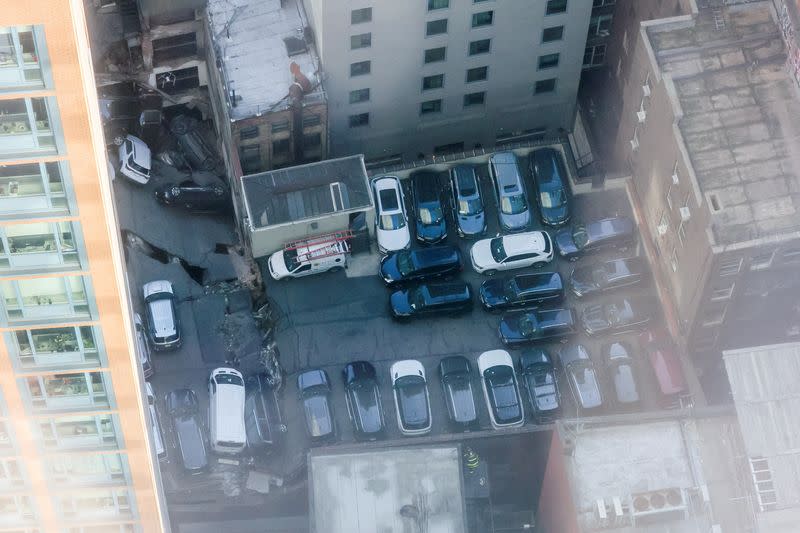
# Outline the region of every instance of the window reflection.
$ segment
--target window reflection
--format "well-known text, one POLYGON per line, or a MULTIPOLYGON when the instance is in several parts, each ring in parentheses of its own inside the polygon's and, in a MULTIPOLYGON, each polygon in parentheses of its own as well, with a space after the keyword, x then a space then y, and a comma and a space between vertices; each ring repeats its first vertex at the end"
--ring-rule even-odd
POLYGON ((68 222, 44 223, 10 225, 0 229, 0 269, 12 269, 17 272, 24 269, 31 269, 55 267, 78 267, 80 262, 75 243, 75 233, 78 223, 68 222))
POLYGON ((0 28, 0 89, 17 89, 21 86, 43 86, 43 79, 41 65, 41 53, 37 44, 35 32, 41 31, 31 26, 0 28))
POLYGON ((113 415, 99 415, 95 416, 77 416, 45 419, 39 422, 39 427, 45 447, 51 449, 75 449, 98 448, 118 447, 119 443, 117 438, 115 421, 113 415))
POLYGON ((0 215, 11 214, 48 212, 66 212, 68 207, 61 166, 67 163, 49 162, 51 163, 38 163, 4 166, 0 166, 0 215))
POLYGON ((109 377, 104 377, 101 372, 86 372, 82 373, 67 373, 30 377, 25 378, 32 407, 37 410, 55 410, 64 409, 108 407, 110 403, 105 381, 109 377))
POLYGON ((99 517, 118 518, 128 518, 133 516, 132 501, 133 497, 128 488, 100 488, 98 489, 84 489, 58 497, 59 509, 63 517, 68 519, 77 518, 83 519, 99 517))

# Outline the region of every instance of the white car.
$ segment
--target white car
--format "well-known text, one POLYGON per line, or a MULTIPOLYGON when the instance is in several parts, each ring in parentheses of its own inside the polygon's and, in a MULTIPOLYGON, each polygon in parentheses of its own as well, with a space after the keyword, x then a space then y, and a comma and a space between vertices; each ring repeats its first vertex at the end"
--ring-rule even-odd
POLYGON ((164 280, 157 280, 146 283, 143 287, 143 293, 146 309, 146 327, 150 342, 155 350, 177 349, 181 344, 180 326, 175 303, 176 299, 171 282, 164 280))
POLYGON ((382 254, 409 248, 411 241, 403 192, 399 179, 394 176, 385 176, 373 179, 371 183, 376 207, 376 233, 379 250, 382 254))
POLYGON ((493 428, 498 429, 510 427, 518 427, 524 425, 524 411, 520 392, 511 357, 506 350, 491 350, 481 354, 478 359, 478 367, 483 391, 493 428))
POLYGON ((151 152, 146 143, 137 137, 128 134, 118 149, 118 153, 120 162, 120 173, 136 183, 144 185, 148 183, 150 178, 151 164, 151 152))
POLYGON ((552 239, 548 233, 543 231, 533 231, 514 235, 501 236, 477 241, 472 247, 470 252, 471 262, 474 270, 480 274, 492 275, 496 272, 532 266, 541 266, 552 261, 554 256, 552 239))
POLYGON ((424 367, 418 360, 402 360, 394 363, 391 367, 390 371, 398 425, 403 435, 422 435, 430 432, 432 423, 431 408, 424 367))
POLYGON ((144 379, 150 378, 154 373, 154 368, 152 364, 152 359, 146 333, 142 319, 139 313, 134 313, 134 320, 136 347, 141 365, 143 370, 144 379))

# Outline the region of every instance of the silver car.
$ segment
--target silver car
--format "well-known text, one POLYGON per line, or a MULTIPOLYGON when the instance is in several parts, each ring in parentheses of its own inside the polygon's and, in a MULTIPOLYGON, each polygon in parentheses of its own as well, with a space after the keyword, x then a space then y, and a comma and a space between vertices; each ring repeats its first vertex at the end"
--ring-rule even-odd
POLYGON ((489 170, 498 207, 498 215, 501 228, 505 231, 512 232, 521 232, 528 228, 531 222, 530 205, 522 176, 520 172, 516 157, 512 152, 499 152, 491 156, 489 162, 489 170))
POLYGON ((462 237, 468 238, 480 236, 487 230, 484 207, 479 182, 474 167, 469 165, 458 165, 450 170, 450 175, 454 216, 458 234, 462 237))

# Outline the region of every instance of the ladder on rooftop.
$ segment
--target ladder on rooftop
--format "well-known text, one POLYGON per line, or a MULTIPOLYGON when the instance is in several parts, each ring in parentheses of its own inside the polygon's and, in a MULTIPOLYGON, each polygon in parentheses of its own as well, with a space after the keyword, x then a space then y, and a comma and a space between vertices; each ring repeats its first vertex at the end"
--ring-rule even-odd
POLYGON ((749 461, 751 474, 756 492, 756 496, 760 511, 764 511, 775 508, 777 505, 776 491, 774 485, 770 468, 766 458, 759 458, 751 457, 749 461))
POLYGON ((714 9, 712 12, 713 17, 716 31, 725 31, 726 25, 723 11, 720 9, 714 9))
POLYGON ((305 238, 287 242, 284 246, 284 251, 296 251, 298 261, 306 261, 314 259, 318 259, 344 253, 350 252, 350 246, 348 241, 354 237, 353 231, 349 229, 305 238), (299 250, 305 250, 302 254, 299 250))

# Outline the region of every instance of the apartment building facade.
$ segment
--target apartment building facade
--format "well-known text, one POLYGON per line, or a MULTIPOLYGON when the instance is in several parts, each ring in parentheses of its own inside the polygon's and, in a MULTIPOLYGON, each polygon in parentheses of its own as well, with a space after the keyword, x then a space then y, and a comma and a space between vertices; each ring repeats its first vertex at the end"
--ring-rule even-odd
POLYGON ((134 533, 168 531, 158 469, 149 435, 141 369, 135 349, 132 318, 96 96, 83 2, 76 0, 22 0, 5 5, 0 15, 0 294, 0 516, 0 531, 80 533, 93 532, 134 533))
POLYGON ((368 160, 390 163, 415 160, 420 156, 490 146, 505 140, 532 139, 552 135, 572 128, 578 86, 593 2, 582 0, 538 0, 505 2, 492 0, 416 0, 408 2, 378 2, 367 0, 306 0, 328 99, 331 155, 364 154, 368 160))

